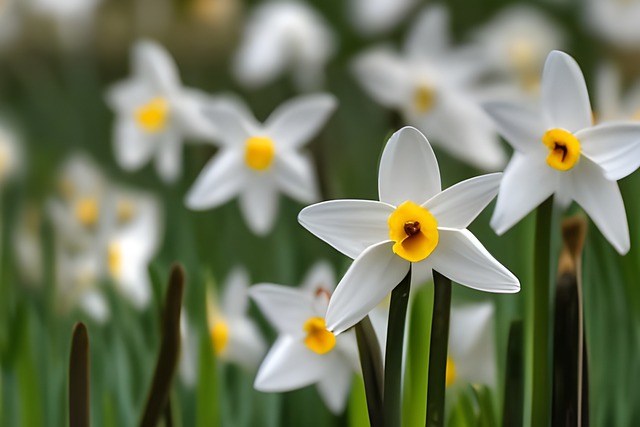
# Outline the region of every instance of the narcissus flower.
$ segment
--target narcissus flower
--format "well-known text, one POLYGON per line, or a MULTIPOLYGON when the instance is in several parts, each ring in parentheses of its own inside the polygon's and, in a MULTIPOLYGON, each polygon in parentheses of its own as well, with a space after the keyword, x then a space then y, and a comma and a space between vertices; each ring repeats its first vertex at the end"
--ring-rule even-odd
POLYGON ((258 123, 243 109, 232 103, 218 103, 207 108, 208 116, 215 126, 220 129, 221 147, 219 152, 205 167, 186 197, 186 204, 189 208, 199 210, 211 208, 222 204, 239 194, 240 208, 250 229, 258 235, 268 234, 276 218, 279 190, 302 203, 309 203, 318 199, 318 191, 311 157, 301 149, 320 129, 336 106, 335 98, 327 93, 296 98, 284 104, 271 114, 264 125, 258 123))
POLYGON ((618 69, 614 63, 608 62, 600 65, 596 74, 595 100, 596 108, 595 118, 597 123, 600 123, 611 120, 631 120, 640 121, 640 81, 637 80, 625 90, 622 78, 622 70, 618 69))
POLYGON ((132 51, 133 77, 112 86, 107 93, 107 103, 117 114, 114 132, 114 151, 116 160, 122 168, 132 171, 141 168, 154 156, 157 173, 166 182, 173 182, 180 176, 182 167, 182 141, 185 136, 211 138, 215 137, 215 132, 206 121, 201 120, 201 107, 205 102, 205 96, 198 91, 182 87, 174 61, 163 47, 151 41, 140 41, 135 44, 132 51))
POLYGON ((417 0, 350 0, 348 3, 348 8, 349 17, 358 31, 368 36, 375 35, 390 30, 402 21, 417 4, 417 0))
POLYGON ((324 79, 324 67, 335 51, 335 42, 332 32, 322 17, 306 3, 290 1, 267 1, 253 10, 244 30, 243 40, 235 57, 233 69, 234 75, 241 84, 251 87, 262 86, 272 81, 286 71, 291 71, 295 83, 302 89, 308 90, 320 87, 324 79))
POLYGON ((475 83, 481 72, 481 62, 464 50, 451 48, 448 35, 448 13, 443 7, 433 6, 419 16, 406 41, 403 56, 383 47, 375 47, 356 58, 353 65, 353 71, 367 93, 383 106, 398 110, 406 123, 428 133, 435 144, 461 160, 484 170, 496 170, 502 168, 506 158, 493 124, 482 109, 475 92, 475 83))
POLYGON ((252 287, 249 293, 270 323, 277 329, 279 336, 260 367, 254 385, 257 390, 268 392, 280 392, 293 390, 317 383, 318 391, 329 409, 336 414, 341 413, 345 407, 354 371, 358 369, 358 357, 354 334, 350 332, 337 336, 326 328, 325 316, 329 299, 335 283, 333 273, 328 265, 320 263, 309 272, 300 289, 271 284, 259 284, 252 287))
POLYGON ((549 54, 543 71, 542 84, 541 112, 534 112, 521 106, 503 102, 487 103, 485 107, 497 124, 500 132, 516 151, 505 171, 491 224, 498 234, 504 233, 543 201, 553 195, 557 204, 566 208, 573 199, 584 209, 604 235, 620 254, 624 254, 630 249, 629 233, 623 201, 616 181, 634 172, 640 164, 640 123, 613 122, 592 126, 592 112, 586 85, 578 64, 567 54, 556 51, 549 54))
POLYGON ((343 253, 355 260, 339 284, 330 302, 327 314, 327 328, 338 333, 356 324, 370 311, 412 270, 412 275, 423 278, 435 270, 455 281, 472 288, 489 292, 508 293, 517 292, 520 286, 516 277, 492 257, 472 233, 465 229, 496 195, 502 174, 489 174, 466 180, 441 192, 438 164, 427 139, 415 128, 405 127, 394 134, 387 144, 381 158, 378 184, 380 201, 356 200, 341 200, 319 203, 303 209, 299 215, 299 222, 311 232, 343 253))
POLYGON ((251 371, 255 370, 264 354, 266 345, 255 323, 247 314, 249 279, 248 273, 242 268, 236 267, 229 274, 223 285, 222 299, 218 302, 213 293, 207 293, 207 321, 214 353, 216 357, 229 362, 236 363, 246 369, 251 371))
POLYGON ((606 41, 618 47, 632 51, 637 50, 637 45, 640 41, 640 28, 637 24, 640 19, 640 0, 613 1, 588 0, 584 2, 584 9, 586 13, 587 28, 606 41))

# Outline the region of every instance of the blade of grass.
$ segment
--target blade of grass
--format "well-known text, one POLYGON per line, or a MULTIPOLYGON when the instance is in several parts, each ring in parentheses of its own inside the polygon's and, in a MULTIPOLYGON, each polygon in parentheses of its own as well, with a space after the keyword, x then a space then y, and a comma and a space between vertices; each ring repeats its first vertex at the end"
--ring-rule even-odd
POLYGON ((383 405, 383 365, 380 347, 375 332, 368 316, 365 316, 365 318, 355 325, 355 329, 362 370, 368 412, 371 427, 377 427, 382 426, 383 415, 382 411, 383 405))

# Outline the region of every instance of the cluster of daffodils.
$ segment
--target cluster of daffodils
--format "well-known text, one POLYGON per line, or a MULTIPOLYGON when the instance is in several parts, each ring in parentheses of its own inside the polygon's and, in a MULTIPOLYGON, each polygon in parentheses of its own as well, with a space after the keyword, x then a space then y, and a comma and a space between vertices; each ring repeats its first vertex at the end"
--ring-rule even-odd
POLYGON ((106 321, 110 313, 102 285, 111 282, 136 308, 143 308, 150 302, 151 286, 147 272, 148 264, 160 245, 162 218, 158 203, 152 195, 119 187, 108 182, 94 163, 84 156, 78 155, 69 159, 60 172, 58 180, 58 196, 49 201, 48 210, 56 231, 55 241, 56 271, 60 304, 65 310, 77 306, 98 321, 106 321))

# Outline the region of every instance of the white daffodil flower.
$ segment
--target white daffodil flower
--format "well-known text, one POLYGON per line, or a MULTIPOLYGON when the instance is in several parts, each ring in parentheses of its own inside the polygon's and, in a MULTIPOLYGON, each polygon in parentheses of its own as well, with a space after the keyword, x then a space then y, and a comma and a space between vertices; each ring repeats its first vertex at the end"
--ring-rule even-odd
POLYGON ((358 322, 369 312, 411 271, 413 276, 423 278, 435 270, 454 281, 478 290, 501 293, 518 292, 520 287, 517 278, 498 262, 466 228, 495 196, 501 179, 501 173, 485 175, 467 180, 441 191, 439 170, 436 158, 425 136, 414 128, 405 126, 391 137, 381 157, 378 184, 380 201, 358 200, 338 200, 319 203, 303 209, 299 215, 299 222, 311 232, 341 252, 355 260, 339 284, 331 299, 327 314, 327 328, 338 334, 358 322))
POLYGON ((293 79, 300 89, 309 90, 321 87, 324 79, 324 67, 335 51, 335 42, 332 32, 322 17, 306 3, 290 1, 268 1, 254 9, 245 27, 242 42, 234 59, 233 72, 237 80, 242 84, 249 87, 262 86, 274 80, 286 71, 291 71, 293 79))
POLYGON ((153 157, 158 174, 166 182, 174 182, 182 173, 182 141, 185 136, 213 138, 216 134, 207 121, 202 120, 200 110, 206 99, 205 95, 195 90, 186 88, 181 85, 176 64, 165 49, 156 43, 146 40, 137 42, 132 50, 133 77, 115 84, 107 91, 107 102, 117 115, 114 131, 114 152, 117 162, 123 169, 131 171, 141 168, 153 157))
POLYGON ((623 92, 623 83, 621 80, 621 71, 612 63, 604 63, 597 69, 596 78, 596 98, 597 112, 595 115, 597 122, 601 123, 611 120, 640 120, 640 81, 634 82, 627 90, 623 92))
POLYGON ((182 383, 189 389, 194 389, 198 381, 198 366, 199 360, 198 343, 198 336, 190 323, 186 314, 182 310, 180 318, 180 335, 181 339, 180 352, 180 358, 178 367, 179 375, 182 383))
POLYGON ((88 35, 93 31, 94 16, 97 8, 102 2, 102 0, 29 0, 24 2, 34 14, 49 18, 55 26, 64 47, 71 48, 80 46, 89 39, 88 35))
POLYGON ((490 302, 452 306, 451 313, 448 352, 446 372, 446 386, 449 387, 461 384, 481 384, 489 386, 495 385, 496 379, 496 369, 495 346, 493 323, 494 309, 490 302))
POLYGON ((448 12, 442 7, 432 6, 419 16, 406 41, 403 56, 385 48, 374 48, 357 57, 353 64, 353 71, 367 93, 383 106, 399 110, 406 122, 429 134, 440 147, 459 159, 484 170, 500 169, 507 160, 494 127, 472 92, 474 80, 480 75, 481 67, 480 61, 466 53, 451 49, 448 37, 448 12))
POLYGON ((473 34, 476 44, 489 71, 496 73, 499 80, 514 88, 513 92, 518 94, 522 97, 537 97, 540 85, 540 76, 545 59, 550 51, 561 48, 564 44, 564 34, 558 26, 536 8, 525 4, 518 4, 503 9, 489 22, 473 34))
POLYGON ((329 409, 336 414, 343 412, 347 402, 353 374, 359 368, 355 335, 351 331, 338 336, 326 329, 325 316, 330 296, 335 283, 332 270, 327 264, 319 263, 312 268, 299 289, 273 284, 259 284, 250 288, 249 293, 267 319, 278 331, 279 335, 260 367, 255 380, 254 386, 257 390, 267 392, 284 392, 316 384, 320 395, 329 409))
POLYGON ((256 324, 247 314, 248 302, 249 276, 245 269, 236 266, 229 274, 224 284, 221 302, 217 302, 214 294, 208 293, 207 298, 207 320, 215 356, 223 360, 235 363, 250 371, 254 371, 265 353, 266 345, 256 324))
POLYGON ((348 3, 348 11, 350 20, 358 31, 365 35, 370 36, 382 33, 390 30, 402 21, 414 7, 418 4, 418 0, 350 0, 348 3))
POLYGON ((637 49, 637 45, 640 41, 640 27, 637 22, 640 22, 640 0, 609 1, 595 0, 587 0, 585 3, 585 9, 587 21, 587 27, 594 33, 608 42, 622 48, 633 50, 637 49))
POLYGON ((592 112, 586 85, 578 64, 567 54, 555 50, 548 56, 542 76, 541 111, 535 112, 521 106, 504 102, 487 103, 485 107, 497 124, 500 132, 516 151, 505 171, 491 224, 498 234, 504 233, 538 205, 552 195, 561 207, 567 207, 573 199, 583 208, 610 243, 622 254, 628 252, 630 246, 629 233, 623 201, 616 181, 634 172, 640 164, 640 123, 613 122, 592 126, 592 112))
POLYGON ((311 157, 301 149, 320 129, 336 106, 336 99, 328 93, 299 97, 287 102, 274 111, 263 125, 257 123, 253 117, 233 103, 221 103, 207 108, 208 116, 220 130, 222 145, 219 152, 204 168, 186 197, 186 204, 190 209, 201 210, 219 206, 239 194, 240 209, 249 227, 255 234, 264 235, 270 231, 276 218, 279 190, 301 203, 309 203, 319 198, 316 180, 311 157))

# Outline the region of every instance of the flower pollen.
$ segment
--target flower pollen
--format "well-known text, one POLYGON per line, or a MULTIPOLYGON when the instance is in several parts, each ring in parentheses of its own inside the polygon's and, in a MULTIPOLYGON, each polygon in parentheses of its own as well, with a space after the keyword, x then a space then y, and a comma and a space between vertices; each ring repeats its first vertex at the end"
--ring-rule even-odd
POLYGON ((446 378, 445 383, 446 387, 449 387, 455 383, 457 376, 457 374, 456 365, 454 361, 451 357, 447 357, 446 370, 446 378))
POLYGON ((390 239, 394 241, 393 249, 394 253, 410 262, 418 262, 424 260, 431 254, 438 244, 439 238, 437 227, 437 222, 433 215, 425 208, 418 205, 410 201, 404 201, 389 217, 388 222, 390 239))
POLYGON ((214 322, 210 332, 213 345, 214 353, 217 355, 221 355, 225 350, 228 344, 229 338, 229 328, 226 322, 221 319, 219 319, 214 322))
POLYGON ((326 329, 326 324, 325 319, 318 317, 311 317, 304 323, 303 328, 307 335, 304 340, 305 344, 309 349, 318 354, 325 354, 331 351, 336 346, 336 338, 334 334, 326 329))
POLYGON ((562 129, 557 128, 546 131, 542 138, 542 142, 546 145, 550 152, 546 160, 548 165, 561 171, 566 171, 575 166, 580 156, 580 142, 572 133, 562 129))
POLYGON ((415 108, 418 113, 426 113, 432 109, 435 101, 435 93, 433 89, 428 85, 423 83, 418 85, 415 89, 413 99, 415 108))
POLYGON ((257 171, 263 171, 269 168, 272 164, 275 153, 275 149, 273 141, 267 137, 249 137, 245 143, 245 162, 248 167, 257 171))
POLYGON ((166 127, 169 114, 169 103, 164 97, 156 97, 150 101, 135 110, 135 117, 136 121, 141 128, 147 132, 154 133, 161 131, 166 127))
POLYGON ((96 199, 91 197, 80 198, 75 204, 74 209, 74 214, 77 220, 82 224, 87 227, 92 227, 96 225, 98 221, 99 217, 99 208, 98 203, 96 199))

